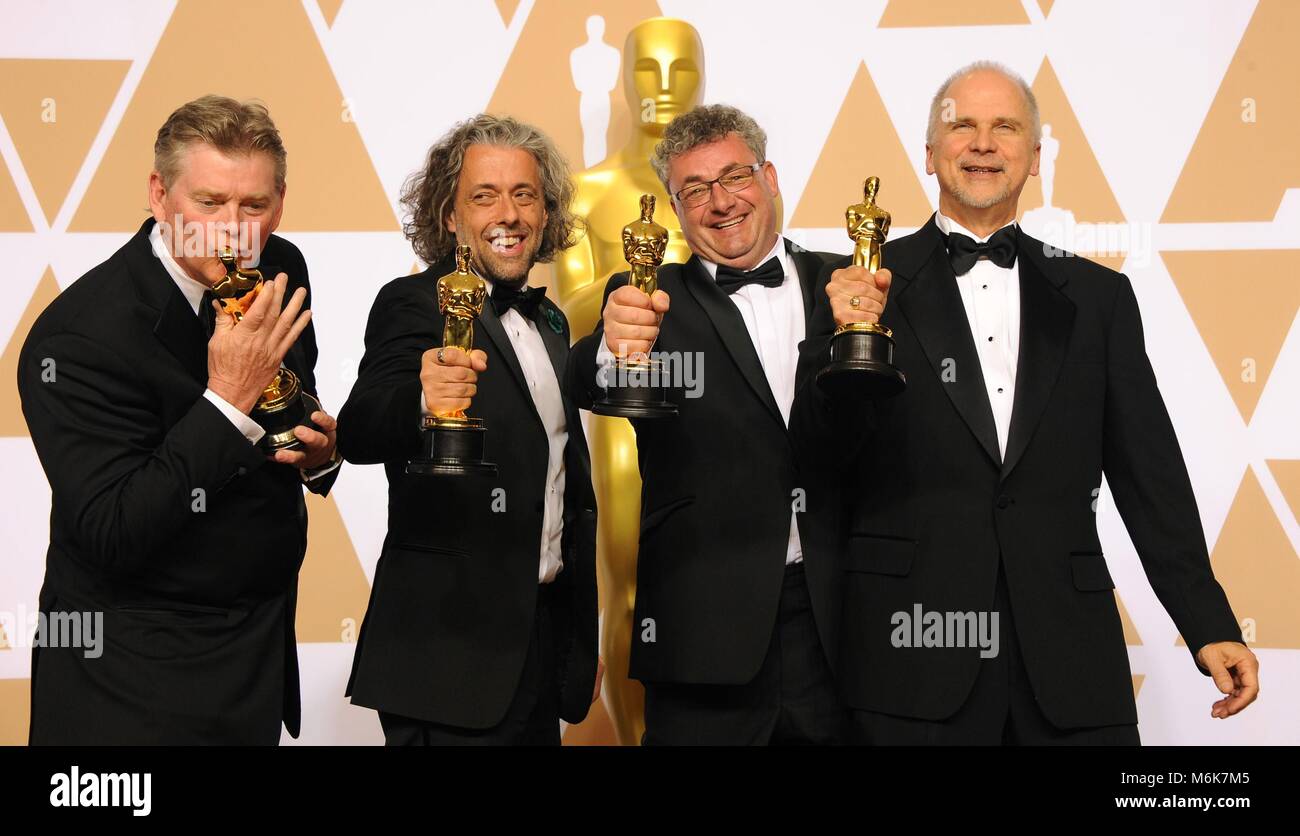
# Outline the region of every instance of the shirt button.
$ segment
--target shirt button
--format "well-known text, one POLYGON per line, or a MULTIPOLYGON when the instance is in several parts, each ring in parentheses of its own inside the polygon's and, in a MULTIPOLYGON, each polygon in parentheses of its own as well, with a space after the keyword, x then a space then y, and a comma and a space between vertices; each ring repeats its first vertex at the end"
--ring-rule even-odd
POLYGON ((985 283, 982 287, 982 289, 988 289, 988 285, 986 284, 985 283))
POLYGON ((1003 393, 1003 391, 1004 391, 1002 387, 999 387, 997 390, 998 393, 1003 393))
POLYGON ((992 342, 994 339, 994 337, 990 336, 987 338, 989 342, 992 342))

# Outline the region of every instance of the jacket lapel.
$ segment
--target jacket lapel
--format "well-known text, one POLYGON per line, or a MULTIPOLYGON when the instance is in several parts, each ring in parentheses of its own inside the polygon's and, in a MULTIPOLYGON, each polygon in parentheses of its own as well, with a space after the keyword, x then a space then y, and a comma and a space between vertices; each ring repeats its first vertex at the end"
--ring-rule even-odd
POLYGON ((786 244, 787 250, 797 270, 803 298, 805 330, 811 321, 815 300, 815 291, 819 283, 819 279, 824 263, 821 257, 798 246, 787 239, 786 244))
POLYGON ((544 344, 567 410, 569 400, 568 395, 563 386, 569 343, 567 337, 561 333, 557 333, 551 325, 551 318, 555 313, 544 300, 537 308, 532 320, 544 344))
POLYGON ((551 327, 551 322, 563 323, 562 314, 549 300, 543 300, 534 314, 532 320, 543 340, 550 362, 555 374, 562 401, 570 445, 574 450, 583 469, 584 479, 589 481, 591 469, 590 455, 583 431, 580 412, 564 386, 565 373, 570 345, 567 329, 560 333, 551 327))
POLYGON ((1043 254, 1043 244, 1022 231, 1019 235, 1018 257, 1021 306, 1021 323, 1014 402, 1002 475, 1004 480, 1021 458, 1032 437, 1058 378, 1071 334, 1076 306, 1058 289, 1067 282, 1062 271, 1050 269, 1043 254))
POLYGON ((755 348, 738 310, 726 293, 719 288, 697 256, 693 255, 683 267, 683 280, 688 290, 705 312, 722 342, 751 388, 773 417, 784 427, 784 420, 772 394, 755 348))
POLYGON ((503 358, 510 373, 530 407, 535 411, 522 368, 504 326, 498 317, 489 298, 485 303, 476 323, 476 329, 482 332, 493 344, 498 354, 503 358))
MULTIPOLYGON (((207 380, 207 337, 202 324, 178 289, 176 293, 168 298, 155 325, 154 333, 167 349, 177 358, 196 381, 205 385, 207 380)), ((170 281, 170 276, 165 277, 170 281)))
POLYGON ((141 301, 159 312, 153 329, 155 336, 199 384, 207 385, 207 337, 201 321, 154 252, 149 237, 155 222, 150 217, 125 248, 132 278, 141 301))
POLYGON ((918 249, 898 264, 885 263, 891 270, 910 279, 895 301, 911 327, 924 353, 952 403, 994 464, 1000 463, 995 423, 969 324, 942 238, 932 219, 918 234, 925 237, 918 249))

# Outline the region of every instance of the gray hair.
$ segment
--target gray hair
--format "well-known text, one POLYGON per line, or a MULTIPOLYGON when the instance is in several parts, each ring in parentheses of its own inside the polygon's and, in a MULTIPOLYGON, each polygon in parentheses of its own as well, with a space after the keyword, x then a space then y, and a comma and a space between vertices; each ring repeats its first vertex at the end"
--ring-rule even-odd
POLYGON ((558 252, 573 246, 583 222, 571 210, 576 190, 568 163, 550 139, 537 128, 508 116, 481 114, 456 125, 430 148, 424 168, 410 176, 403 186, 400 203, 411 215, 403 224, 403 232, 411 242, 416 255, 428 264, 433 264, 452 252, 457 242, 454 234, 446 229, 446 220, 451 215, 466 150, 473 145, 489 145, 519 148, 529 152, 536 161, 541 181, 544 204, 548 217, 537 258, 541 262, 550 262, 558 252))
POLYGON ((668 190, 668 170, 671 160, 699 146, 723 139, 730 133, 736 133, 760 162, 766 161, 766 134, 753 118, 734 107, 723 104, 698 106, 674 118, 665 128, 662 140, 656 145, 650 163, 663 185, 668 190))
POLYGON ((990 71, 1001 75, 1016 85, 1022 93, 1025 99, 1034 142, 1038 143, 1041 138, 1041 122, 1037 100, 1031 88, 1022 77, 1001 63, 988 60, 981 60, 969 64, 952 73, 941 85, 931 101, 926 138, 927 145, 933 145, 936 137, 948 91, 954 83, 968 75, 980 71, 990 71))

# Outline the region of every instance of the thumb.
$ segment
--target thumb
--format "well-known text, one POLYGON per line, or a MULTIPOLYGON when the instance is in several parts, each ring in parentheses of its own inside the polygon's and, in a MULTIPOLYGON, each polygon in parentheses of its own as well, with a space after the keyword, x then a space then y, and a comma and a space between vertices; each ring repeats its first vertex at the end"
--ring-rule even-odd
POLYGON ((234 327, 234 318, 226 313, 220 302, 215 299, 211 301, 211 305, 215 313, 214 326, 214 333, 226 333, 234 327))
POLYGON ((487 356, 484 350, 478 349, 473 349, 470 354, 471 366, 475 372, 484 372, 487 368, 487 356))
POLYGON ((1222 656, 1217 650, 1206 654, 1205 665, 1220 692, 1226 694, 1231 694, 1235 686, 1233 680, 1222 661, 1222 656))
POLYGON ((442 355, 442 365, 448 367, 453 367, 457 366, 466 367, 472 367, 472 355, 467 354, 460 348, 453 346, 444 346, 441 351, 442 355))
POLYGON ((887 292, 892 284, 892 275, 888 269, 883 268, 874 274, 874 280, 877 288, 883 292, 887 292))
POLYGON ((652 309, 659 314, 665 314, 669 309, 670 303, 670 299, 667 293, 662 290, 657 290, 650 298, 652 309))

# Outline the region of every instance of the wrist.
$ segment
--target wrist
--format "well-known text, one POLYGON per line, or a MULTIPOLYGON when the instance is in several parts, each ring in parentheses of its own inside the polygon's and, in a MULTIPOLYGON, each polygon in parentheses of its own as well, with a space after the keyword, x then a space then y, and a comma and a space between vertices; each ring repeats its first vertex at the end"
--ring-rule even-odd
POLYGON ((209 377, 207 388, 231 405, 246 415, 250 414, 260 395, 260 392, 251 394, 234 385, 220 379, 209 377))

